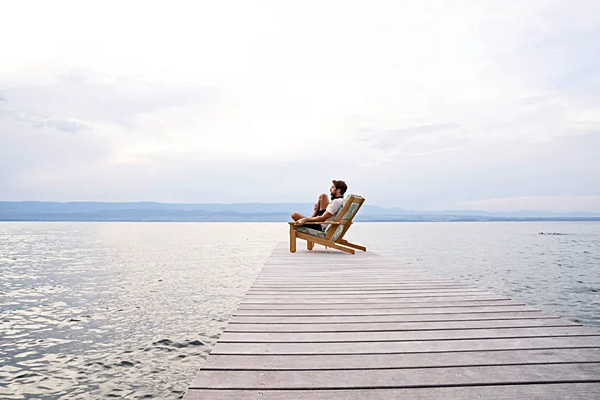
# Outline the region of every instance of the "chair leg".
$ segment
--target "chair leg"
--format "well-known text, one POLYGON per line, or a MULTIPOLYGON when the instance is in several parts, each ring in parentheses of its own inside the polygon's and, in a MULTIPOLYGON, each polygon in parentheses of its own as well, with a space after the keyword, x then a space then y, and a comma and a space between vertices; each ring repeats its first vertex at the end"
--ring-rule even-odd
POLYGON ((308 250, 312 250, 314 247, 314 242, 310 241, 307 241, 307 248, 308 250))
MULTIPOLYGON (((293 234, 295 239, 294 238, 294 246, 292 252, 295 251, 295 240, 298 238, 305 240, 314 244, 318 244, 352 254, 355 254, 355 250, 351 248, 345 247, 340 243, 333 242, 329 240, 308 235, 300 232, 294 231, 295 232, 290 232, 291 236, 293 234)), ((292 248, 292 244, 290 242, 290 249, 292 248)))
POLYGON ((339 243, 352 248, 364 251, 366 251, 366 247, 358 245, 351 243, 346 240, 342 239, 339 243))
POLYGON ((290 225, 290 252, 296 252, 296 232, 293 225, 290 225))
POLYGON ((340 250, 347 253, 351 254, 355 254, 355 252, 353 249, 344 247, 340 245, 332 244, 328 245, 334 249, 340 250))

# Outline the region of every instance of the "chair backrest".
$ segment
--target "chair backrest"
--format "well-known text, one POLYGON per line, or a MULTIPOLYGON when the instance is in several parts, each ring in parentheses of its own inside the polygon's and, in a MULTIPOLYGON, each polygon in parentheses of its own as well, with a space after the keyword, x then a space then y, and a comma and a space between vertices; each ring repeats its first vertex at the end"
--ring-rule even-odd
POLYGON ((362 205, 365 199, 357 194, 350 194, 345 197, 343 206, 336 215, 333 221, 342 223, 339 225, 332 225, 327 229, 325 238, 334 241, 334 242, 342 239, 344 235, 352 223, 352 221, 362 205))

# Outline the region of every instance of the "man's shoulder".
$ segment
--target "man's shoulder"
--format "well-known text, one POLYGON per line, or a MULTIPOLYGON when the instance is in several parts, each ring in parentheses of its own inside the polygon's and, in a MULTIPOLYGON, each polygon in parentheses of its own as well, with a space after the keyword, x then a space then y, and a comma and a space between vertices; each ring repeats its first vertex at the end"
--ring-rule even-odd
POLYGON ((339 209, 343 206, 343 199, 341 198, 337 198, 333 200, 332 200, 331 204, 332 208, 339 209))
POLYGON ((332 200, 330 204, 337 206, 339 205, 343 205, 343 199, 341 198, 336 198, 332 200))

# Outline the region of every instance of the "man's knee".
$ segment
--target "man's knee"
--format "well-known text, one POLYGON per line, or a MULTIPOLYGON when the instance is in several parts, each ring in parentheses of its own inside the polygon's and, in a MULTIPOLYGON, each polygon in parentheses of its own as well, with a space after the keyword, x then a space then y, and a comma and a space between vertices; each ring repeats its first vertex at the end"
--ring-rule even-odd
POLYGON ((320 201, 325 200, 329 199, 328 198, 327 194, 323 193, 319 195, 319 199, 320 201))
POLYGON ((297 212, 293 212, 291 215, 292 219, 298 219, 300 218, 300 214, 297 212))

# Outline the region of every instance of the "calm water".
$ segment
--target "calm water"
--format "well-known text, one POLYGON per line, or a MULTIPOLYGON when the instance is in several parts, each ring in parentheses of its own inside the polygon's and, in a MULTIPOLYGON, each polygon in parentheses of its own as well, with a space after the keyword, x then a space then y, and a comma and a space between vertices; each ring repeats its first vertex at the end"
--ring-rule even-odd
MULTIPOLYGON (((0 398, 14 399, 27 398, 180 398, 256 275, 278 241, 287 241, 287 225, 266 223, 0 223, 0 398)), ((348 237, 378 253, 438 274, 451 276, 600 329, 600 223, 504 222, 500 223, 361 223, 353 226, 348 237)))

